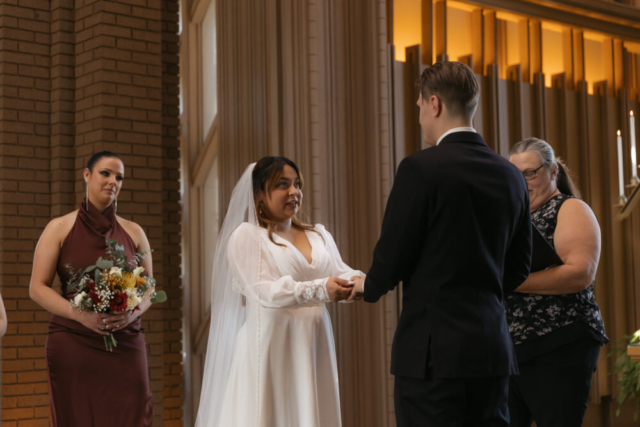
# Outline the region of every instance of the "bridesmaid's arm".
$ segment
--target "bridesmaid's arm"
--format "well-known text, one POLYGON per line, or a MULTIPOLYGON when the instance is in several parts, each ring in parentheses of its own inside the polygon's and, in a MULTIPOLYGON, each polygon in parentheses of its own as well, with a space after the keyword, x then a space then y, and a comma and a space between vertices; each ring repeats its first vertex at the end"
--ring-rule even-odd
MULTIPOLYGON (((140 265, 146 270, 142 272, 141 276, 153 277, 152 256, 150 245, 145 233, 139 225, 131 221, 118 218, 122 226, 131 237, 136 247, 136 252, 145 251, 144 259, 141 260, 140 265)), ((112 326, 114 332, 122 329, 133 322, 145 312, 149 309, 152 304, 149 297, 149 289, 145 295, 142 302, 139 306, 139 310, 110 314, 106 323, 112 326)))
POLYGON ((6 332, 7 328, 7 317, 6 312, 1 295, 0 296, 0 337, 4 336, 6 332))
MULTIPOLYGON (((151 248, 147 237, 142 228, 137 224, 131 223, 136 230, 135 233, 135 238, 136 248, 138 252, 145 250, 144 258, 141 260, 140 265, 146 270, 141 274, 144 276, 153 277, 153 264, 151 248)), ((138 311, 134 318, 140 315, 148 310, 152 304, 149 297, 149 290, 148 290, 143 301, 140 306, 140 311, 138 311)))
POLYGON ((32 273, 29 291, 30 298, 51 313, 69 319, 77 321, 98 334, 105 335, 110 334, 99 329, 102 320, 97 313, 81 312, 71 309, 69 301, 63 297, 51 288, 55 274, 62 241, 66 235, 70 231, 68 226, 69 216, 51 220, 45 229, 36 247, 34 256, 32 273))

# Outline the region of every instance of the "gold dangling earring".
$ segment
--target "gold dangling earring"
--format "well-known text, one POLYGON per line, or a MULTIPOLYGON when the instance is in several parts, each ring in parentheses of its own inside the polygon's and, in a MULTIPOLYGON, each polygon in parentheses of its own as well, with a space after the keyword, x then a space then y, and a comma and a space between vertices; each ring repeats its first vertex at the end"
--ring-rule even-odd
POLYGON ((115 203, 114 208, 114 214, 117 213, 117 196, 114 202, 115 203))
POLYGON ((85 180, 86 196, 86 200, 85 207, 88 212, 89 197, 88 188, 88 180, 85 180))
POLYGON ((263 214, 262 207, 262 202, 260 202, 259 205, 259 214, 261 215, 263 214))

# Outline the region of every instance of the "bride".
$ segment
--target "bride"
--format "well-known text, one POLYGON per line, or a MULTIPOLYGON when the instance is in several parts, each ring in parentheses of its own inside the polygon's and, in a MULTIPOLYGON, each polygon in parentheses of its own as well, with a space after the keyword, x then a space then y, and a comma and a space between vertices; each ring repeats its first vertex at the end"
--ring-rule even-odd
POLYGON ((335 427, 341 425, 338 379, 334 341, 330 318, 324 303, 348 299, 353 286, 349 278, 365 274, 353 270, 343 262, 332 237, 321 224, 314 226, 302 223, 296 216, 302 200, 302 177, 296 165, 285 157, 265 157, 247 168, 234 190, 218 241, 214 260, 211 323, 201 398, 195 427, 335 427))

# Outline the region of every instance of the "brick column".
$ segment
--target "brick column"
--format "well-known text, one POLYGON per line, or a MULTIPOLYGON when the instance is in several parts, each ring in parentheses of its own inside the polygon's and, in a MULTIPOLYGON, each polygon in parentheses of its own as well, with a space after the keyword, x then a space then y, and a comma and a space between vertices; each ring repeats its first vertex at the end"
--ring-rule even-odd
POLYGON ((9 318, 9 330, 2 344, 2 426, 48 426, 49 414, 44 346, 49 315, 29 299, 28 292, 34 249, 42 230, 50 219, 76 209, 84 194, 83 169, 91 153, 104 149, 116 152, 124 159, 126 179, 118 201, 118 215, 136 222, 144 228, 154 252, 154 273, 159 287, 167 291, 171 301, 151 309, 143 319, 148 344, 149 372, 156 410, 154 425, 182 426, 182 418, 180 230, 178 126, 178 0, 125 0, 0 0, 0 284, 9 318))
POLYGON ((163 262, 164 285, 170 299, 163 309, 164 315, 163 328, 164 346, 163 351, 164 419, 166 427, 182 427, 183 407, 182 324, 181 240, 180 169, 179 134, 179 84, 178 31, 179 25, 178 2, 174 0, 162 0, 162 146, 163 234, 163 262))
POLYGON ((48 414, 47 379, 43 353, 48 315, 29 299, 28 291, 33 253, 40 233, 50 218, 51 195, 50 150, 51 76, 50 71, 51 14, 48 0, 35 0, 23 2, 0 1, 0 280, 10 323, 6 335, 2 341, 2 426, 17 426, 18 420, 35 420, 33 426, 46 426, 48 414))

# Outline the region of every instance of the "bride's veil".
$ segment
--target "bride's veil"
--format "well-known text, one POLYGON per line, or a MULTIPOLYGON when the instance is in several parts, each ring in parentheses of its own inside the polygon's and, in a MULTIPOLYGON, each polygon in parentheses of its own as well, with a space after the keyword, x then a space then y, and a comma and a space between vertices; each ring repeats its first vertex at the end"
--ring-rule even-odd
MULTIPOLYGON (((227 250, 231 234, 244 222, 258 226, 253 196, 252 173, 255 163, 248 166, 233 191, 227 213, 217 240, 212 275, 212 284, 211 321, 200 402, 195 427, 219 427, 222 406, 231 367, 234 349, 239 331, 246 319, 246 311, 238 288, 239 284, 235 284, 228 260, 227 250)), ((259 245, 249 245, 245 254, 247 260, 256 260, 246 263, 251 271, 243 271, 243 277, 258 279, 259 274, 260 250, 259 245)))

